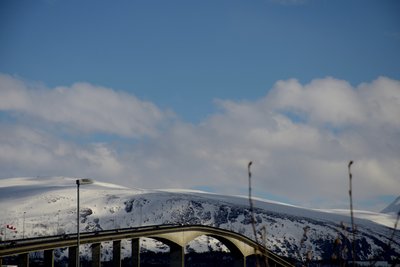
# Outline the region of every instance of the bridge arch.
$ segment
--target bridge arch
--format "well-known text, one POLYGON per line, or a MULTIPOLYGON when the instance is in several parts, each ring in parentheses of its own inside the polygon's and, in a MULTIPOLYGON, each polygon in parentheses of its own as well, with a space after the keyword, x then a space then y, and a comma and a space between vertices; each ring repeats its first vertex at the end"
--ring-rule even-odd
POLYGON ((169 246, 170 250, 169 255, 170 253, 170 266, 184 266, 184 247, 177 243, 172 240, 166 238, 160 237, 156 237, 154 237, 152 236, 147 238, 151 238, 161 242, 169 246))
POLYGON ((167 240, 182 247, 184 247, 191 241, 203 235, 212 237, 218 240, 224 244, 232 253, 238 254, 242 257, 246 257, 253 254, 257 253, 255 249, 257 244, 249 244, 249 242, 245 242, 237 237, 235 236, 230 236, 226 235, 225 231, 217 230, 213 228, 204 227, 204 229, 183 230, 177 233, 173 232, 167 233, 163 233, 152 236, 148 236, 157 240, 159 238, 163 240, 167 240))
MULTIPOLYGON (((205 231, 184 231, 181 233, 167 233, 155 236, 150 236, 148 237, 159 241, 169 246, 170 248, 170 266, 184 266, 185 257, 184 254, 184 249, 189 242, 201 236, 208 236, 214 238, 218 240, 226 246, 229 250, 233 259, 233 267, 243 267, 245 263, 246 258, 249 254, 249 249, 242 243, 235 242, 237 241, 223 236, 223 235, 212 233, 205 231)), ((254 248, 252 251, 254 252, 254 248)))
POLYGON ((246 262, 246 257, 243 253, 237 246, 237 245, 227 238, 224 237, 220 235, 211 234, 207 234, 205 235, 214 238, 218 240, 228 248, 233 259, 233 266, 237 267, 241 266, 240 267, 244 266, 245 260, 246 262))
POLYGON ((214 238, 218 240, 226 246, 230 251, 234 261, 233 266, 245 266, 246 258, 250 255, 261 253, 255 249, 256 247, 255 243, 253 244, 249 244, 235 236, 228 236, 224 231, 218 230, 214 228, 209 228, 205 227, 198 229, 192 229, 182 230, 178 232, 161 233, 156 235, 149 236, 149 237, 162 242, 170 247, 170 251, 171 255, 170 261, 175 263, 170 266, 183 266, 184 258, 184 249, 189 242, 201 236, 208 236, 214 238), (183 265, 177 265, 179 261, 183 265))

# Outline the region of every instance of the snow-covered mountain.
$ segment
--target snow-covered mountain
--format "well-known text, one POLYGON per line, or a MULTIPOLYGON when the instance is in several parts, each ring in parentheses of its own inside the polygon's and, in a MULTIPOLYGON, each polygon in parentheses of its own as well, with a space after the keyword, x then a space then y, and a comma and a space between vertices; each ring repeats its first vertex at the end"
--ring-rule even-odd
POLYGON ((381 211, 383 213, 396 214, 400 212, 400 196, 399 196, 389 205, 381 211))
MULTIPOLYGON (((80 205, 81 231, 92 231, 108 229, 172 223, 209 225, 235 231, 254 239, 247 197, 221 195, 189 190, 155 190, 133 189, 105 183, 96 182, 90 185, 82 185, 80 189, 80 205)), ((349 212, 342 210, 321 210, 309 209, 261 199, 254 199, 256 224, 258 231, 257 239, 262 241, 265 236, 265 243, 268 248, 280 255, 304 260, 305 255, 311 253, 313 259, 329 259, 334 255, 345 258, 351 258, 350 240, 352 239, 349 212)), ((48 178, 13 178, 0 180, 0 213, 1 236, 3 240, 76 232, 76 178, 52 177, 48 178), (6 225, 14 226, 16 230, 8 229, 6 225)), ((400 256, 400 230, 394 230, 396 213, 377 213, 361 211, 355 211, 357 258, 361 260, 374 259, 392 259, 400 256)), ((210 247, 220 251, 227 249, 213 238, 201 237, 190 243, 186 250, 207 251, 210 247)), ((167 246, 150 239, 142 239, 142 249, 159 250, 168 250, 167 246)), ((58 256, 62 257, 62 250, 58 256)))

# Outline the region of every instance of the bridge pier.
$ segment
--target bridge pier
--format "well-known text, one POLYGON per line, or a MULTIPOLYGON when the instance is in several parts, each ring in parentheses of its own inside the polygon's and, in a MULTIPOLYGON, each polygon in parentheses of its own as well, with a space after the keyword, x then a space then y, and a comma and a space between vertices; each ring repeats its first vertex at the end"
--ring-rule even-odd
POLYGON ((24 254, 19 254, 18 257, 18 266, 25 267, 29 267, 29 253, 22 253, 24 254))
POLYGON ((121 240, 117 240, 113 241, 113 266, 116 267, 121 267, 121 240))
POLYGON ((99 243, 95 243, 91 245, 92 259, 92 267, 100 267, 101 265, 101 244, 99 243))
POLYGON ((140 240, 139 238, 135 238, 131 240, 132 252, 131 251, 132 257, 132 267, 140 267, 140 240))
POLYGON ((170 250, 170 267, 184 267, 184 249, 182 246, 172 243, 169 244, 170 250))
POLYGON ((45 250, 44 253, 44 266, 49 267, 54 267, 54 250, 52 249, 48 249, 50 250, 45 250))
POLYGON ((246 267, 246 257, 242 256, 243 257, 236 257, 235 256, 234 261, 232 266, 235 267, 246 267))
POLYGON ((233 258, 233 267, 246 267, 246 259, 245 255, 242 254, 239 250, 234 247, 229 246, 228 248, 230 251, 233 258))
POLYGON ((71 246, 73 247, 68 247, 68 267, 77 267, 76 264, 77 247, 75 246, 71 246))

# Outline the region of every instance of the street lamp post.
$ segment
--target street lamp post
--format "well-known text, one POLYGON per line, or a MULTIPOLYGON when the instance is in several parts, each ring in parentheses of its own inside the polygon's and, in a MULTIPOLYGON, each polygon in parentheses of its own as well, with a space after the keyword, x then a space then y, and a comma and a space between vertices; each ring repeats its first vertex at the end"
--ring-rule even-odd
POLYGON ((80 219, 79 221, 80 213, 80 197, 79 193, 80 185, 92 184, 93 182, 93 180, 89 179, 78 179, 76 180, 77 190, 77 242, 76 261, 76 267, 79 267, 80 265, 79 247, 80 243, 80 219))
POLYGON ((60 234, 59 227, 59 223, 60 211, 62 210, 58 210, 57 217, 57 224, 56 235, 59 235, 60 234))
POLYGON ((23 217, 23 240, 25 237, 25 217, 26 213, 24 210, 23 217))

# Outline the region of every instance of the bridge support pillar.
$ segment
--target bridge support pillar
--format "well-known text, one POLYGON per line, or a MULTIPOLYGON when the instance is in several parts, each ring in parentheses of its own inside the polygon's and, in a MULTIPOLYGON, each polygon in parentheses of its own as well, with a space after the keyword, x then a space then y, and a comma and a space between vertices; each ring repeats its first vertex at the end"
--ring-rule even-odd
POLYGON ((18 257, 18 266, 25 267, 29 267, 29 253, 22 253, 24 254, 19 254, 18 257))
POLYGON ((113 241, 113 266, 116 267, 121 267, 121 240, 117 240, 113 241))
POLYGON ((140 240, 139 238, 135 238, 131 240, 132 250, 132 267, 140 267, 140 240))
POLYGON ((234 258, 233 267, 246 267, 246 258, 244 257, 236 257, 234 258))
POLYGON ((73 246, 68 248, 68 267, 77 267, 76 264, 77 247, 75 246, 73 246))
POLYGON ((92 259, 92 267, 101 267, 101 244, 99 243, 95 243, 91 245, 92 259))
POLYGON ((44 253, 44 266, 54 267, 54 250, 52 249, 48 249, 50 250, 45 250, 44 253))
POLYGON ((171 244, 170 247, 170 267, 184 267, 184 249, 183 247, 176 244, 171 244))

